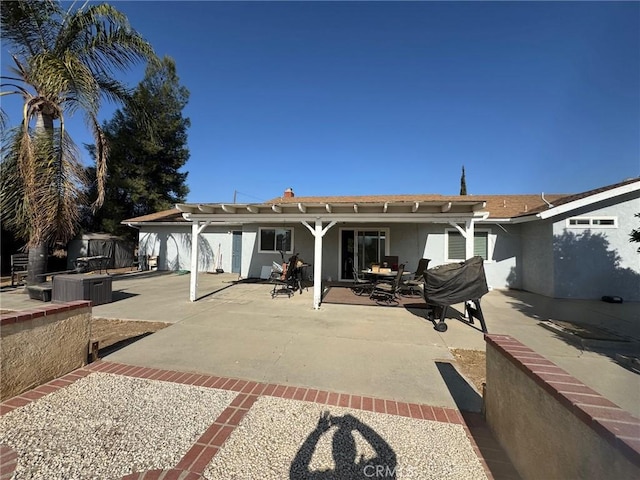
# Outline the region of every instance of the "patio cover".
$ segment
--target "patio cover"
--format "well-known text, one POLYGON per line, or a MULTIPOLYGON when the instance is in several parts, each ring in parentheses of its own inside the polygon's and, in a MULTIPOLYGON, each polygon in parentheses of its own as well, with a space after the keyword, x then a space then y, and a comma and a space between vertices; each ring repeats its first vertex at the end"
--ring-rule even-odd
POLYGON ((192 226, 190 289, 190 300, 195 301, 197 297, 198 251, 197 237, 208 225, 223 224, 278 224, 299 222, 307 228, 315 238, 313 263, 314 269, 313 307, 317 310, 320 306, 322 293, 321 283, 322 275, 322 240, 327 231, 339 222, 358 223, 436 223, 449 224, 457 228, 466 240, 466 258, 473 257, 474 222, 488 218, 488 212, 484 211, 486 201, 466 196, 447 197, 438 195, 419 196, 365 197, 286 197, 266 203, 254 204, 221 203, 203 204, 177 204, 176 208, 182 213, 184 219, 190 222, 192 226))

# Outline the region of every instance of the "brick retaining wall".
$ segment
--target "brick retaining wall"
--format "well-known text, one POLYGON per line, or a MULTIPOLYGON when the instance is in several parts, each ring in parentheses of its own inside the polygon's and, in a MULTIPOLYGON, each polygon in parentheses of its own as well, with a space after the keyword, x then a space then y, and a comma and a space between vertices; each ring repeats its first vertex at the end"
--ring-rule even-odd
POLYGON ((487 423, 518 471, 525 479, 556 478, 637 478, 640 468, 640 421, 554 364, 510 336, 502 335, 486 335, 487 349, 487 373, 485 403, 487 423))
POLYGON ((90 337, 91 301, 74 301, 62 304, 51 304, 28 310, 7 313, 0 316, 0 375, 2 379, 0 391, 0 400, 5 400, 63 375, 85 365, 87 360, 90 337))

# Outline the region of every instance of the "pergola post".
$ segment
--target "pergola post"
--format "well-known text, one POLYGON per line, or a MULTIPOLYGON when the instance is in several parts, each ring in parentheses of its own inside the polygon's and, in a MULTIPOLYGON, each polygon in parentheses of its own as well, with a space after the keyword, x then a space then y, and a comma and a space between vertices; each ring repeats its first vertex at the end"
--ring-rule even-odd
POLYGON ((474 229, 475 223, 473 219, 469 219, 465 221, 465 226, 464 230, 460 225, 452 221, 448 223, 458 230, 465 240, 465 259, 471 259, 474 255, 474 229))
POLYGON ((314 246, 314 282, 313 295, 314 293, 313 306, 314 309, 319 309, 321 303, 322 293, 322 243, 322 222, 316 219, 314 235, 315 239, 314 246))
POLYGON ((210 220, 200 225, 198 221, 194 220, 192 224, 191 247, 191 258, 190 281, 190 301, 195 302, 197 298, 198 268, 199 253, 198 244, 199 234, 210 224, 210 220))
POLYGON ((313 301, 313 308, 317 310, 320 306, 322 298, 322 253, 323 237, 330 228, 337 223, 334 221, 330 222, 323 230, 322 225, 322 219, 317 218, 315 222, 315 228, 313 228, 306 222, 302 222, 309 230, 313 235, 315 239, 314 248, 314 283, 313 292, 314 296, 313 301))
POLYGON ((466 234, 465 238, 466 254, 466 259, 471 259, 474 255, 474 226, 475 222, 470 219, 466 221, 466 234))

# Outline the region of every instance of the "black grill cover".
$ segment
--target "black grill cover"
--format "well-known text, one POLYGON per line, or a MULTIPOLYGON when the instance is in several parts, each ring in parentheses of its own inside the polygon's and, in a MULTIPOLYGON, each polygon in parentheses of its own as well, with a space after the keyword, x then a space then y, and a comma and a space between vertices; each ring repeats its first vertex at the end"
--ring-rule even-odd
POLYGON ((425 284, 424 295, 426 303, 433 303, 443 305, 451 305, 469 300, 479 299, 488 292, 482 257, 477 256, 460 263, 442 265, 424 271, 425 284))

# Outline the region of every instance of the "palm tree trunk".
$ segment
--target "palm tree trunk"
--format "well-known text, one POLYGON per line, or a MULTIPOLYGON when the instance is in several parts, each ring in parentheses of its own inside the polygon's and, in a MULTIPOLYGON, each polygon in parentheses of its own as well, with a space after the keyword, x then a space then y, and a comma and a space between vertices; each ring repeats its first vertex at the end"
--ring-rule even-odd
POLYGON ((28 269, 27 284, 32 285, 42 283, 46 280, 45 276, 48 257, 48 248, 46 243, 44 244, 40 244, 29 249, 28 260, 28 269))
MULTIPOLYGON (((41 234, 46 229, 46 225, 38 225, 38 220, 36 220, 32 226, 32 237, 29 243, 28 269, 27 284, 32 285, 42 283, 46 280, 45 273, 46 273, 48 256, 48 239, 41 234)), ((40 111, 36 116, 35 135, 36 138, 46 136, 47 140, 51 139, 54 133, 53 118, 51 114, 40 111)), ((47 158, 36 158, 36 163, 47 163, 47 158)), ((40 174, 37 169, 31 173, 36 176, 40 174)), ((33 183, 38 183, 35 177, 33 183)))

